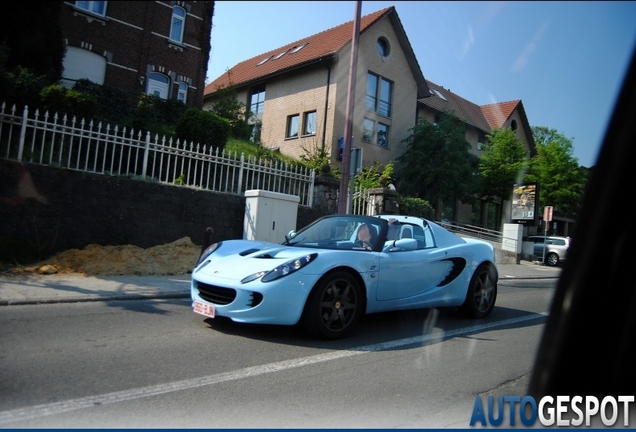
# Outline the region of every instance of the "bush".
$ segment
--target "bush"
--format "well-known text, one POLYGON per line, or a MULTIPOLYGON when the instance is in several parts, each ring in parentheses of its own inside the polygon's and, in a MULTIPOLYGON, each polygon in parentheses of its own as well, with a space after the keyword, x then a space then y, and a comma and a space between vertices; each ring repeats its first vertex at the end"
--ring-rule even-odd
POLYGON ((433 208, 429 203, 429 202, 420 198, 410 197, 399 197, 400 213, 404 215, 415 216, 420 217, 431 220, 434 220, 435 216, 435 212, 433 208))
POLYGON ((197 108, 188 108, 180 118, 176 126, 176 134, 179 139, 189 142, 204 144, 217 148, 224 148, 227 142, 230 132, 230 121, 208 111, 203 111, 197 108))
POLYGON ((96 99, 89 95, 76 90, 68 89, 56 84, 44 88, 40 93, 40 97, 42 102, 42 107, 52 113, 66 114, 71 117, 75 116, 79 118, 89 119, 93 119, 98 111, 98 107, 96 99))
POLYGON ((139 102, 135 111, 135 117, 139 120, 144 120, 150 123, 176 124, 187 109, 187 106, 181 101, 174 99, 163 99, 155 95, 144 94, 140 96, 139 102))
POLYGON ((98 109, 96 114, 100 119, 116 123, 128 121, 133 115, 133 111, 129 93, 123 90, 104 86, 95 83, 87 79, 80 79, 73 85, 73 90, 83 93, 92 97, 96 100, 98 109))
POLYGON ((0 103, 5 102, 10 106, 15 104, 21 107, 27 105, 34 108, 38 107, 40 100, 40 92, 47 85, 47 80, 45 76, 38 76, 27 69, 19 66, 10 71, 6 70, 0 63, 0 103))

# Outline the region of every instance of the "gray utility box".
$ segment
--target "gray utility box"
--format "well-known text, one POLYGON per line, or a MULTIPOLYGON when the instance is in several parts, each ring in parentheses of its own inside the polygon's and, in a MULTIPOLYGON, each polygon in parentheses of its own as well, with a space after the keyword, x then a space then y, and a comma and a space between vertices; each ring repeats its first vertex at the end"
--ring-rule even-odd
POLYGON ((244 239, 266 241, 276 243, 282 243, 285 239, 285 235, 290 231, 296 229, 298 205, 300 199, 298 196, 261 190, 247 190, 245 193, 246 200, 243 236, 244 239))

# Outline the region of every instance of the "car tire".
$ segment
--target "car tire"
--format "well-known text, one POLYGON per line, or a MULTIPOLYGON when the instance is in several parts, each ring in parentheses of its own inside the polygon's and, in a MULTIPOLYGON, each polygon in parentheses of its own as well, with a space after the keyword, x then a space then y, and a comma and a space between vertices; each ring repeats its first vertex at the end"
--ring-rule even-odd
POLYGON ((559 257, 556 253, 552 252, 547 255, 546 260, 547 265, 551 266, 555 266, 559 264, 559 257))
POLYGON ((361 317, 364 303, 359 283, 353 275, 344 271, 338 271, 323 278, 312 290, 308 298, 302 319, 304 327, 311 333, 318 337, 331 340, 345 337, 354 329, 361 317))
POLYGON ((497 293, 497 278, 494 270, 489 265, 481 265, 475 272, 472 277, 469 285, 464 303, 459 308, 460 312, 469 317, 474 318, 484 318, 492 312, 496 301, 497 293))

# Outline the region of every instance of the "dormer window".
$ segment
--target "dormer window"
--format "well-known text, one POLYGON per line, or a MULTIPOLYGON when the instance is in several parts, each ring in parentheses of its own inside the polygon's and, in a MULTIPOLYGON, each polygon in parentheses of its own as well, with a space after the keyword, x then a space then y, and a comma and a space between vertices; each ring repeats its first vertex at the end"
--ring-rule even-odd
POLYGON ((290 54, 291 54, 295 53, 299 51, 307 45, 308 44, 302 44, 304 45, 299 45, 294 47, 290 52, 290 54))
POLYGON ((442 100, 447 101, 447 100, 442 94, 442 93, 435 89, 431 89, 429 90, 431 94, 431 95, 435 95, 442 99, 442 100))
POLYGON ((275 60, 280 58, 288 52, 286 51, 284 51, 280 53, 273 57, 272 60, 275 60))

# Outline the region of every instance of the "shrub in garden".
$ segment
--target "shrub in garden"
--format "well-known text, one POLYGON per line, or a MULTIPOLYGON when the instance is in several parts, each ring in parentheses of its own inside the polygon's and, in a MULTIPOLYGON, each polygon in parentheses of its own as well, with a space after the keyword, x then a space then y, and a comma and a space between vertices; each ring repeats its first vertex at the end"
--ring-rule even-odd
POLYGON ((197 108, 188 108, 178 121, 176 127, 176 134, 179 139, 189 142, 204 144, 217 148, 224 148, 230 133, 230 122, 227 120, 211 112, 201 110, 197 108))

